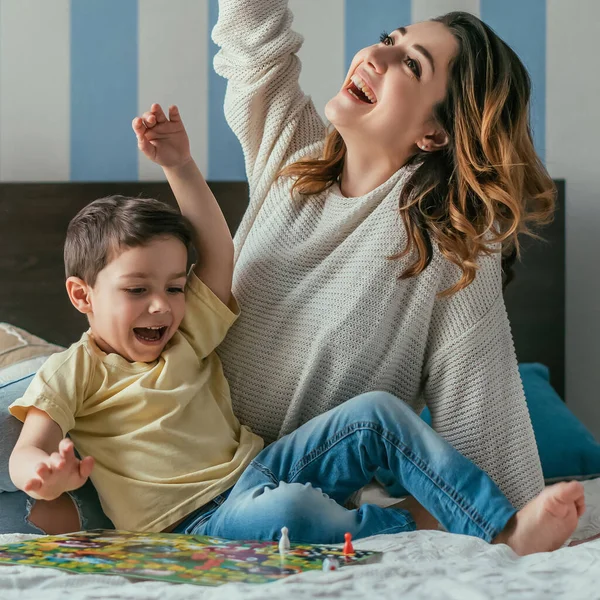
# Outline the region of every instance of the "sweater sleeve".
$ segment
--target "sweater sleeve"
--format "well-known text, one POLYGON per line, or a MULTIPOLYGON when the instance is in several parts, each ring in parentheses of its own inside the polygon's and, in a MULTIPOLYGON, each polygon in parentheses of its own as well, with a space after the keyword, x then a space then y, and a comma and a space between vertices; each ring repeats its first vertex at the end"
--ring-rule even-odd
POLYGON ((490 265, 496 258, 488 257, 483 261, 488 264, 479 272, 474 283, 465 290, 467 297, 462 299, 459 291, 455 300, 450 299, 436 317, 436 346, 427 363, 424 399, 431 411, 433 428, 460 452, 488 473, 516 508, 520 508, 542 490, 544 484, 539 456, 521 381, 509 323, 502 295, 500 279, 490 272, 490 265))
POLYGON ((271 185, 279 169, 288 161, 294 160, 309 151, 311 145, 323 142, 325 127, 308 96, 304 95, 299 87, 300 62, 296 54, 304 39, 291 28, 293 18, 285 0, 220 0, 218 21, 213 30, 213 40, 220 49, 214 60, 215 71, 228 80, 224 106, 227 122, 240 141, 244 154, 251 201, 261 201, 271 185))

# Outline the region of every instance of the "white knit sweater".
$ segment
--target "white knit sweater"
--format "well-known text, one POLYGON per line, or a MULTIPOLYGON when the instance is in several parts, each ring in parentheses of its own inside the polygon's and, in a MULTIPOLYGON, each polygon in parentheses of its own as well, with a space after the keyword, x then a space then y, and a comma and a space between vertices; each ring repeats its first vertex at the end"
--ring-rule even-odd
POLYGON ((487 471, 518 508, 543 488, 542 472, 518 371, 510 329, 501 292, 500 256, 482 258, 474 284, 447 299, 440 299, 436 294, 452 285, 458 277, 457 269, 437 252, 425 272, 410 280, 398 280, 407 263, 386 259, 404 247, 405 233, 397 209, 400 190, 408 173, 402 168, 380 187, 361 197, 347 198, 335 187, 315 197, 291 199, 290 181, 274 178, 281 166, 308 155, 319 156, 326 130, 312 103, 299 87, 300 62, 296 55, 303 39, 291 29, 292 17, 285 0, 220 0, 220 14, 212 35, 220 50, 215 59, 215 71, 228 79, 225 107, 226 119, 242 144, 250 190, 250 205, 236 235, 234 290, 243 312, 219 350, 230 385, 237 417, 270 443, 314 417, 365 391, 387 390, 420 411, 426 403, 431 410, 434 428, 461 452, 487 471))

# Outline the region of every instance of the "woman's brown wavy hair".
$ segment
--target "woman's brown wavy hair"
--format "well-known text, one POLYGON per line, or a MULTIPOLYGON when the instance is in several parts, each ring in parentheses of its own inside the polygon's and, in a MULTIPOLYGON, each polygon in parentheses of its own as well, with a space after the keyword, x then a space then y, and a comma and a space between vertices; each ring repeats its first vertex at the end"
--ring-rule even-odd
MULTIPOLYGON (((401 253, 389 258, 398 259, 410 256, 411 262, 400 278, 410 278, 423 272, 432 261, 434 243, 446 258, 459 267, 461 275, 456 284, 441 294, 450 295, 468 286, 475 279, 478 257, 502 249, 505 277, 511 279, 511 267, 519 252, 519 234, 532 233, 529 226, 549 223, 554 210, 555 190, 553 182, 535 151, 529 124, 530 78, 524 66, 514 51, 477 17, 465 12, 452 12, 433 20, 445 25, 457 39, 459 47, 456 57, 450 63, 446 98, 434 108, 434 117, 448 135, 449 143, 444 149, 434 152, 419 152, 408 161, 416 165, 416 169, 403 187, 399 200, 399 209, 407 234, 407 244, 401 253)), ((280 175, 296 178, 292 188, 304 196, 320 193, 332 185, 341 176, 347 147, 335 128, 327 137, 322 158, 302 160, 283 168, 280 175)))

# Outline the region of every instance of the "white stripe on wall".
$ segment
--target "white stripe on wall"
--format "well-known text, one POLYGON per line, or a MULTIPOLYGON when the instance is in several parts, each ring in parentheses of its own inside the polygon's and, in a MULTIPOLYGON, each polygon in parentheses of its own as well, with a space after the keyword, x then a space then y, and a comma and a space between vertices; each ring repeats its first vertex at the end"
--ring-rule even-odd
POLYGON ((293 28, 304 36, 305 42, 299 54, 303 66, 300 81, 303 91, 312 97, 313 102, 324 119, 324 108, 327 102, 337 94, 345 76, 344 41, 344 0, 329 0, 319 3, 317 11, 315 3, 304 0, 291 0, 290 7, 294 15, 293 28))
MULTIPOLYGON (((208 2, 193 0, 178 0, 176 9, 169 3, 162 0, 144 0, 139 2, 139 78, 138 91, 140 114, 148 110, 153 102, 159 102, 166 111, 169 105, 175 104, 179 107, 191 144, 192 154, 205 176, 207 171, 208 132, 208 69, 212 68, 208 56, 208 42, 210 33, 208 26, 208 2)), ((139 166, 139 180, 159 180, 164 178, 161 168, 140 155, 139 166)))
POLYGON ((600 320, 599 301, 600 295, 598 225, 600 221, 600 195, 598 183, 598 141, 600 137, 600 121, 598 117, 598 100, 600 96, 600 79, 598 67, 597 26, 600 21, 600 4, 595 0, 579 0, 575 11, 573 4, 562 0, 549 0, 547 6, 546 162, 552 177, 566 179, 567 262, 566 283, 566 345, 567 349, 566 382, 566 397, 568 405, 596 435, 600 436, 600 404, 597 399, 600 386, 600 320))
POLYGON ((412 21, 413 23, 437 17, 452 11, 465 11, 473 14, 478 17, 480 13, 480 5, 479 0, 412 0, 412 21))
POLYGON ((0 2, 0 181, 60 181, 69 179, 70 155, 70 0, 13 0, 0 2))

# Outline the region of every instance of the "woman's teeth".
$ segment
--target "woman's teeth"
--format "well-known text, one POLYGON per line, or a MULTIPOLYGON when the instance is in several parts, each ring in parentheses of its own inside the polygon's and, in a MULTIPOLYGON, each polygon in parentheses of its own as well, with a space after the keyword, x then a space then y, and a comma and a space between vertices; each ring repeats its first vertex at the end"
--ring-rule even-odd
MULTIPOLYGON (((354 73, 351 78, 352 83, 365 95, 369 102, 373 104, 377 102, 377 99, 374 93, 360 77, 360 76, 354 73)), ((359 98, 351 89, 347 90, 355 97, 360 100, 363 98, 359 98)))

